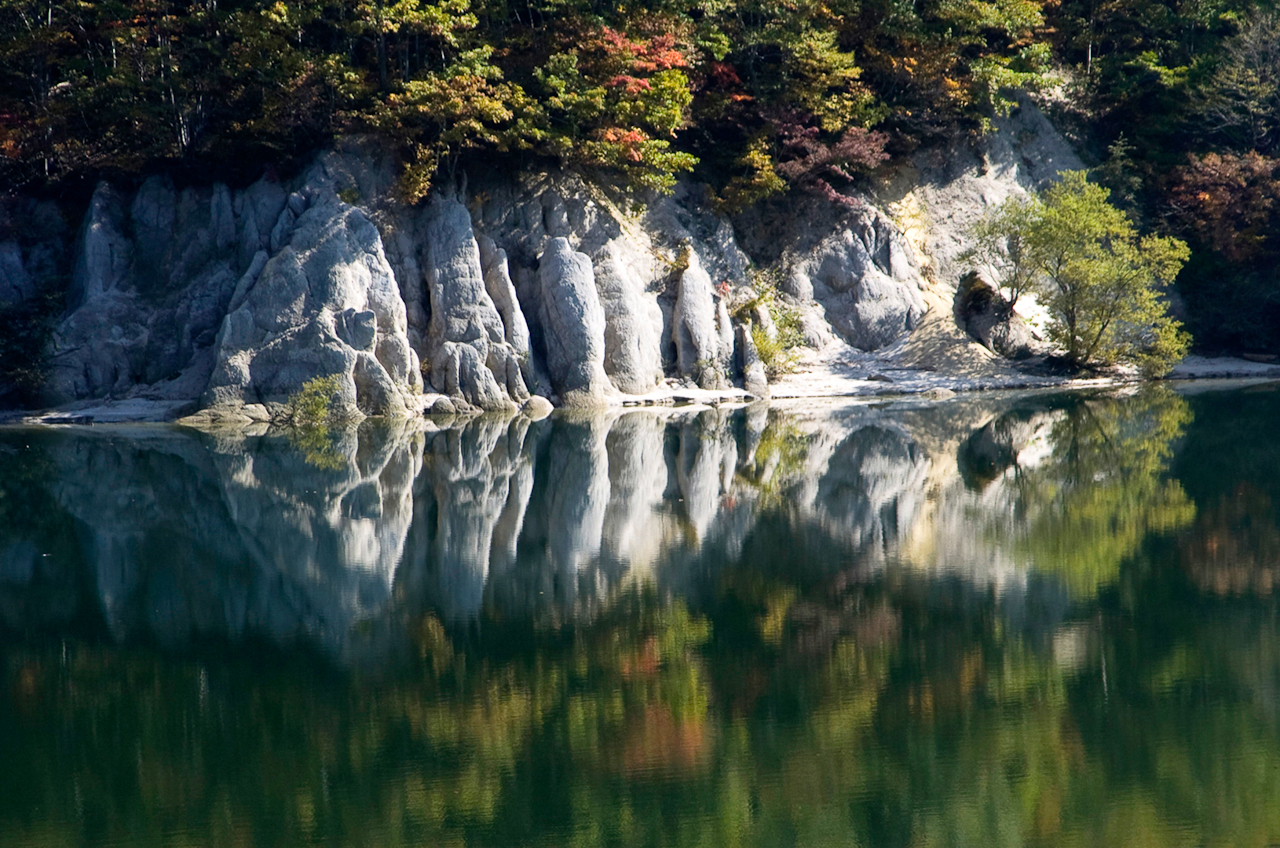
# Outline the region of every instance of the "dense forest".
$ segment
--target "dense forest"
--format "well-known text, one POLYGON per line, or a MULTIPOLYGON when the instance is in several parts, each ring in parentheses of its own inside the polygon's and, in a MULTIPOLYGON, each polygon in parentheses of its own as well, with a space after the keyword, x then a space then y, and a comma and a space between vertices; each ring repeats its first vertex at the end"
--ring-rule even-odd
POLYGON ((1280 341, 1280 287, 1273 270, 1280 255, 1280 222, 1272 214, 1280 177, 1280 15, 1254 0, 829 0, 657 0, 292 0, 62 0, 0 0, 0 185, 12 190, 81 198, 98 178, 133 179, 152 170, 245 182, 273 169, 285 174, 338 132, 375 132, 389 139, 403 154, 403 189, 411 200, 473 159, 519 166, 554 160, 640 190, 665 189, 685 171, 710 185, 728 212, 788 189, 812 191, 839 203, 863 173, 921 147, 983 134, 1022 90, 1035 94, 1096 167, 1093 175, 1145 230, 1186 238, 1194 252, 1179 280, 1189 326, 1202 349, 1273 350, 1280 341))

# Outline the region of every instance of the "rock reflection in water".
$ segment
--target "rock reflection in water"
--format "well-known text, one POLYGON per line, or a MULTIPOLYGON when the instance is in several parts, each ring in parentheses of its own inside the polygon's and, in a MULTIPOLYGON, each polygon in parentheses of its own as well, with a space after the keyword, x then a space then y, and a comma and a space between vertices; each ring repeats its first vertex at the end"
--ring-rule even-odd
POLYGON ((1185 424, 1185 402, 1169 392, 1150 400, 1005 398, 926 406, 826 408, 786 414, 760 405, 746 409, 640 410, 532 421, 525 417, 485 417, 446 427, 408 421, 312 435, 217 436, 170 429, 103 430, 7 435, 5 445, 34 441, 35 450, 1 455, 4 463, 33 477, 24 496, 44 504, 45 535, 16 521, 0 532, 0 609, 11 627, 29 627, 28 615, 75 617, 91 607, 114 639, 148 638, 173 647, 206 637, 312 641, 333 656, 359 656, 378 648, 402 618, 431 612, 458 627, 488 615, 551 622, 592 617, 619 584, 639 577, 689 597, 714 584, 718 571, 753 551, 798 574, 858 573, 863 581, 892 563, 950 571, 975 584, 1022 592, 1029 573, 1039 570, 1078 594, 1106 584, 1148 531, 1182 526, 1193 513, 1180 488, 1161 479, 1170 444, 1185 424))
POLYGON ((412 484, 420 468, 421 436, 399 426, 338 433, 334 448, 343 461, 326 469, 313 467, 281 437, 217 439, 168 430, 148 429, 121 433, 91 431, 69 435, 36 434, 28 438, 40 446, 46 495, 63 519, 62 533, 72 534, 104 626, 116 639, 147 638, 175 648, 202 637, 265 636, 281 643, 304 638, 332 648, 342 645, 352 624, 385 608, 412 518, 412 484))

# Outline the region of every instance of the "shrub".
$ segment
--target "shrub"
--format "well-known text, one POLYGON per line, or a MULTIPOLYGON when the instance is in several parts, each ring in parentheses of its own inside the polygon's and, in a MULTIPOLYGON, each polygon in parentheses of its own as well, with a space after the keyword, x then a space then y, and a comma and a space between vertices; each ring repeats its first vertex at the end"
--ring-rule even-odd
POLYGON ((330 422, 337 414, 335 399, 342 387, 338 375, 330 375, 311 379, 303 384, 302 388, 290 397, 287 403, 289 411, 289 421, 295 426, 319 426, 330 422))
POLYGON ((783 301, 778 291, 776 282, 777 272, 771 271, 755 273, 753 281, 754 296, 737 306, 733 311, 733 317, 750 322, 750 316, 759 308, 766 308, 777 332, 771 335, 764 326, 751 322, 750 333, 769 380, 794 371, 798 362, 798 349, 805 344, 798 311, 783 301))

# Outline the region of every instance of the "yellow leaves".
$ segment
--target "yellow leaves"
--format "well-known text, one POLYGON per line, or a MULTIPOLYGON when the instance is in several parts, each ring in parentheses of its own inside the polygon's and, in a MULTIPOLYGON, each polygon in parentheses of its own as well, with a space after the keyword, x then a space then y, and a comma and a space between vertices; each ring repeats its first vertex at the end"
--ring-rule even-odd
POLYGON ((289 6, 283 2, 276 2, 265 10, 264 15, 269 21, 278 24, 285 24, 289 23, 290 11, 289 6))
POLYGON ((764 198, 785 190, 786 182, 777 174, 770 150, 769 139, 760 133, 750 141, 745 151, 735 162, 736 169, 746 173, 734 174, 721 196, 721 205, 731 211, 740 210, 764 198))

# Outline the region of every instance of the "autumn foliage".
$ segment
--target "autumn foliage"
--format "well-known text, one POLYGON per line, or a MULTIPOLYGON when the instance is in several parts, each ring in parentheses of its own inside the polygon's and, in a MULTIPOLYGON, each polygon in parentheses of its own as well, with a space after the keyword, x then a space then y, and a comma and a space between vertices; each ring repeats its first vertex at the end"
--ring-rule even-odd
POLYGON ((266 163, 288 168, 341 132, 379 132, 403 151, 405 194, 422 197, 439 175, 475 161, 550 159, 601 173, 624 187, 665 190, 678 174, 696 169, 734 207, 795 185, 844 203, 846 186, 884 159, 887 144, 922 130, 935 132, 945 124, 978 126, 990 103, 990 67, 1014 64, 1042 21, 1039 0, 921 4, 911 13, 851 3, 673 0, 603 4, 579 0, 267 0, 119 0, 109 3, 0 0, 0 178, 14 188, 82 184, 103 176, 129 177, 159 168, 246 180, 266 163), (893 57, 914 56, 909 67, 893 57))

